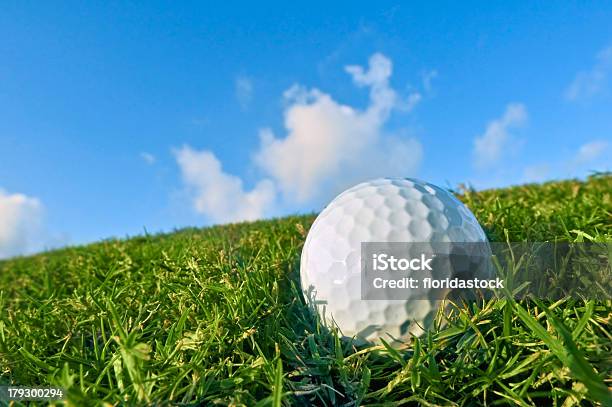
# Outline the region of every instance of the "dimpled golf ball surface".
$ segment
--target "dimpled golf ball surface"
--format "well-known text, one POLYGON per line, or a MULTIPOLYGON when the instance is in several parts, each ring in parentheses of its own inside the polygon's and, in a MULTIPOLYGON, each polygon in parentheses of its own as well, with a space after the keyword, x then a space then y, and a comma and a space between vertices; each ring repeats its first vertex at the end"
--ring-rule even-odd
POLYGON ((370 342, 378 342, 381 337, 389 342, 394 339, 405 340, 412 334, 419 335, 431 325, 440 305, 440 300, 407 299, 403 300, 361 300, 361 262, 360 255, 362 242, 487 242, 486 235, 470 210, 449 192, 434 185, 414 179, 377 179, 351 187, 334 199, 318 216, 310 229, 302 251, 300 276, 302 289, 306 298, 314 307, 321 317, 321 321, 329 327, 336 325, 345 337, 353 337, 370 342))

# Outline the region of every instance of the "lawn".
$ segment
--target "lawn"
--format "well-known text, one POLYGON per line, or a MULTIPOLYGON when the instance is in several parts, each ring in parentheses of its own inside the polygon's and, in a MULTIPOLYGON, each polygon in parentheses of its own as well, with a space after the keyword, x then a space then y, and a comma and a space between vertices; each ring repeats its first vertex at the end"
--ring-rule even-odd
MULTIPOLYGON (((445 326, 414 339, 399 351, 384 345, 359 347, 320 326, 305 305, 299 290, 299 255, 313 215, 195 229, 184 229, 174 233, 113 240, 0 262, 0 385, 55 385, 67 388, 68 404, 144 405, 148 404, 291 405, 562 405, 591 404, 612 405, 609 388, 612 384, 612 302, 568 299, 545 303, 533 301, 491 300, 454 308, 445 326)), ((483 191, 462 190, 459 197, 470 207, 493 241, 612 241, 612 175, 600 173, 583 182, 574 180, 483 191)))

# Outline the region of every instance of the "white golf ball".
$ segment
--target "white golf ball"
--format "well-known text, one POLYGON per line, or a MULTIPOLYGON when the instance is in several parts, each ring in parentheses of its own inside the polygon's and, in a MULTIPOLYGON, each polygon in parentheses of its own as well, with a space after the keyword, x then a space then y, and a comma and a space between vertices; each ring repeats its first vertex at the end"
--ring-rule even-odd
POLYGON ((300 275, 302 291, 321 317, 321 321, 329 327, 336 325, 344 336, 375 342, 381 337, 391 343, 394 339, 406 340, 411 334, 419 335, 431 325, 440 305, 440 299, 416 299, 408 297, 404 300, 361 300, 361 242, 487 242, 486 235, 471 211, 448 191, 426 182, 414 179, 377 179, 357 185, 338 195, 317 217, 308 234, 302 251, 300 275))

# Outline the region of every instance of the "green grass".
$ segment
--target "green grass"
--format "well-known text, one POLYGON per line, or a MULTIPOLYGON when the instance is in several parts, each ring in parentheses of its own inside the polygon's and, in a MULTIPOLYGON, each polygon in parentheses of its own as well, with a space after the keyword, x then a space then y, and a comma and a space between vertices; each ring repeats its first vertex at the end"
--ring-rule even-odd
MULTIPOLYGON (((454 308, 443 328, 427 334, 398 350, 385 346, 358 347, 321 327, 309 312, 298 289, 299 257, 304 237, 315 216, 297 216, 275 220, 178 231, 171 234, 110 241, 0 262, 0 385, 59 385, 68 389, 68 404, 141 405, 155 403, 283 406, 288 405, 560 405, 591 404, 612 405, 609 388, 612 384, 612 301, 579 301, 568 299, 550 303, 493 300, 454 308)), ((493 241, 612 240, 612 175, 598 175, 585 182, 569 181, 478 192, 464 190, 461 199, 471 208, 493 241)))

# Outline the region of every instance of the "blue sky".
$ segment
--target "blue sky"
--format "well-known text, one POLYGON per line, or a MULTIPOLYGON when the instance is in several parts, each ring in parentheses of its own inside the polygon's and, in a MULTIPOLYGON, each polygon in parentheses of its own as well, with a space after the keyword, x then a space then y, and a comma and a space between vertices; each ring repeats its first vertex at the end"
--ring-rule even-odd
POLYGON ((50 247, 91 241, 190 226, 317 211, 338 192, 356 181, 382 175, 418 177, 446 187, 468 182, 479 188, 586 175, 592 170, 611 170, 612 144, 612 6, 599 3, 572 4, 487 2, 464 4, 449 3, 332 5, 325 3, 290 6, 226 4, 214 9, 195 2, 130 4, 109 2, 66 2, 62 3, 10 2, 0 14, 0 258, 50 247))

